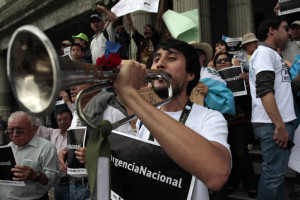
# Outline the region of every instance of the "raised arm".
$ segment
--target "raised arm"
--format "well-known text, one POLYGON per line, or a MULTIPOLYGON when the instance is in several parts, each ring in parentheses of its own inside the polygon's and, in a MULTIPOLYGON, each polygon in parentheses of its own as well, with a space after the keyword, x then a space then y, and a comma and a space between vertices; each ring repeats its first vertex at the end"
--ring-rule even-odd
MULTIPOLYGON (((221 188, 228 178, 230 170, 230 154, 227 148, 219 143, 209 141, 186 126, 170 117, 154 107, 139 95, 136 89, 140 88, 146 75, 147 75, 146 66, 134 61, 123 61, 120 70, 118 77, 114 83, 115 89, 121 101, 134 112, 143 123, 149 130, 154 137, 159 143, 171 159, 175 161, 180 166, 187 171, 202 180, 210 189, 217 190, 221 188)), ((221 126, 226 126, 225 119, 221 126)))
POLYGON ((160 2, 157 18, 156 25, 156 29, 158 33, 160 33, 162 29, 162 24, 163 20, 162 17, 164 9, 164 0, 160 0, 160 2))
POLYGON ((112 25, 114 28, 117 27, 118 17, 113 13, 105 7, 98 4, 97 3, 96 9, 97 7, 97 11, 104 12, 106 13, 108 21, 111 23, 112 23, 112 25))
POLYGON ((134 33, 136 29, 134 25, 133 24, 132 19, 130 14, 126 14, 125 17, 126 20, 129 27, 132 32, 133 33, 134 33))

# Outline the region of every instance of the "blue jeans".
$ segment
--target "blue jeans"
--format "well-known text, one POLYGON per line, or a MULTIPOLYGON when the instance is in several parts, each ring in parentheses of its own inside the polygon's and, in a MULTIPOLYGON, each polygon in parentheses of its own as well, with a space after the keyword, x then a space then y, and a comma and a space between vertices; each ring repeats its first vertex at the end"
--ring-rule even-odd
POLYGON ((61 182, 57 184, 54 187, 54 194, 55 200, 70 200, 69 183, 70 182, 61 182))
POLYGON ((90 192, 88 182, 82 178, 78 178, 74 179, 75 178, 70 178, 70 199, 73 200, 85 200, 90 199, 90 192))
MULTIPOLYGON (((256 136, 259 138, 261 146, 263 160, 262 167, 262 171, 259 183, 258 190, 257 200, 281 200, 285 199, 284 190, 284 176, 288 167, 289 158, 291 151, 283 148, 280 148, 273 139, 275 129, 275 125, 271 123, 266 123, 261 125, 254 128, 253 130, 256 136)), ((294 123, 290 122, 285 124, 286 128, 289 134, 289 139, 293 140, 295 128, 294 123)))

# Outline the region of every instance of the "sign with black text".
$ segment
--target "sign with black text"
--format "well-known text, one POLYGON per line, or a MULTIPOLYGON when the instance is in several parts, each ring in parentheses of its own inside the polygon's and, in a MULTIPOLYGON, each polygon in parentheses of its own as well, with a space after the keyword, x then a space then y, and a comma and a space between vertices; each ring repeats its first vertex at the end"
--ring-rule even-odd
POLYGON ((284 15, 296 12, 299 12, 300 10, 300 1, 298 0, 280 0, 278 1, 280 4, 280 8, 278 12, 278 15, 284 15))
POLYGON ((160 146, 151 141, 145 141, 133 136, 114 131, 109 135, 109 140, 111 148, 111 199, 116 200, 116 199, 135 200, 141 199, 145 200, 162 199, 180 199, 185 200, 191 198, 195 180, 195 177, 190 174, 177 165, 173 160, 172 161, 160 146))
POLYGON ((238 51, 241 50, 240 44, 241 46, 242 42, 242 37, 231 38, 224 35, 222 35, 222 40, 224 40, 227 44, 229 49, 228 50, 229 54, 236 54, 234 53, 238 51))
POLYGON ((227 87, 232 91, 234 96, 238 96, 247 95, 245 80, 239 78, 239 74, 244 72, 241 66, 233 66, 225 69, 218 70, 219 73, 224 80, 227 84, 227 87))
POLYGON ((0 185, 6 185, 21 186, 25 186, 25 185, 24 181, 13 181, 13 179, 12 179, 14 176, 12 171, 11 170, 16 164, 15 158, 12 150, 11 146, 0 146, 0 185))
POLYGON ((85 147, 86 133, 86 127, 75 127, 77 128, 68 129, 67 132, 67 146, 68 150, 67 169, 67 173, 69 174, 86 175, 87 173, 87 171, 85 167, 85 164, 80 163, 78 159, 76 158, 75 151, 78 147, 85 147))

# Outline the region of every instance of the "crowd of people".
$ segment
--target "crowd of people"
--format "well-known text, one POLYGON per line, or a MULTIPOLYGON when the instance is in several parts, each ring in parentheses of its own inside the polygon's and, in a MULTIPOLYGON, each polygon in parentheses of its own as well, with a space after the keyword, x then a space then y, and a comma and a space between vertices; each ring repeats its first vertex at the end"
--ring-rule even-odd
MULTIPOLYGON (((123 26, 118 25, 118 17, 108 9, 100 5, 96 5, 97 10, 105 14, 107 18, 106 23, 99 14, 90 15, 90 24, 94 34, 91 40, 83 33, 72 36, 74 41, 65 40, 61 42, 63 56, 78 62, 96 64, 97 58, 116 50, 123 60, 114 83, 114 92, 103 91, 90 93, 82 99, 81 106, 88 119, 96 124, 103 120, 113 123, 127 116, 129 108, 138 118, 135 131, 128 122, 116 129, 116 130, 145 141, 150 141, 162 148, 167 156, 183 169, 195 177, 191 199, 224 199, 238 188, 241 181, 249 197, 260 199, 285 199, 284 188, 284 177, 287 170, 296 128, 298 127, 299 83, 295 81, 299 72, 300 36, 300 20, 295 21, 289 26, 287 19, 278 17, 263 20, 256 33, 245 33, 242 38, 241 50, 231 54, 227 44, 224 40, 217 41, 214 51, 210 43, 191 41, 187 43, 173 38, 169 33, 167 38, 162 33, 162 19, 164 0, 160 0, 155 30, 150 24, 145 25, 143 35, 137 31, 128 13, 125 18, 132 34, 128 33, 123 26), (170 77, 173 91, 172 101, 156 109, 136 91, 145 85, 144 81, 147 75, 147 68, 162 70, 170 77), (240 66, 242 72, 237 77, 245 83, 246 95, 236 96, 219 72, 234 66, 240 66), (255 141, 259 141, 263 156, 262 172, 259 180, 256 179, 253 164, 249 153, 255 141), (128 60, 131 35, 137 46, 136 60, 128 60), (191 101, 190 97, 195 90, 204 96, 203 106, 191 101), (119 44, 119 48, 112 44, 108 50, 107 41, 119 44), (294 76, 290 76, 289 70, 293 70, 294 76)), ((38 119, 23 111, 16 111, 10 115, 5 133, 8 135, 17 163, 12 169, 14 181, 25 181, 26 186, 20 187, 5 185, 0 185, 1 199, 48 199, 48 190, 54 187, 54 196, 56 200, 96 198, 96 192, 90 190, 86 166, 86 145, 75 148, 75 158, 84 166, 81 174, 71 174, 66 161, 69 155, 67 139, 68 131, 84 127, 86 128, 87 140, 91 134, 95 134, 94 129, 81 121, 75 108, 77 93, 95 84, 89 83, 70 87, 69 91, 61 91, 60 96, 66 105, 55 109, 55 116, 58 129, 43 126, 38 119)), ((290 196, 296 199, 300 199, 300 167, 295 167, 296 177, 290 196)), ((162 99, 165 91, 165 81, 155 79, 150 85, 162 99)))

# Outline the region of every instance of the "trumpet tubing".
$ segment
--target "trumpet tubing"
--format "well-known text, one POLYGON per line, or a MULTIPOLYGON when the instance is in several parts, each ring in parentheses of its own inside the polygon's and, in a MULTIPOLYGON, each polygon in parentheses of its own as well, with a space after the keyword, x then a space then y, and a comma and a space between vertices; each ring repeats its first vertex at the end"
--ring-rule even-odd
MULTIPOLYGON (((26 25, 17 29, 13 34, 9 43, 7 57, 7 74, 13 92, 19 105, 30 114, 38 117, 43 116, 52 111, 59 96, 60 91, 67 89, 73 86, 89 83, 100 83, 98 90, 107 87, 113 87, 113 82, 118 73, 111 71, 106 71, 96 65, 74 61, 73 60, 58 56, 52 44, 45 34, 41 30, 34 26, 30 25, 26 25)), ((170 81, 166 74, 157 70, 150 70, 147 80, 156 77, 162 77, 168 82, 169 98, 161 103, 160 105, 164 104, 170 100, 172 96, 172 90, 170 81)), ((86 118, 81 108, 81 102, 82 96, 78 94, 76 102, 76 107, 80 118, 91 126, 95 127, 95 125, 91 124, 86 118)), ((120 126, 121 122, 114 125, 120 126)), ((84 96, 87 92, 82 92, 84 96)))

